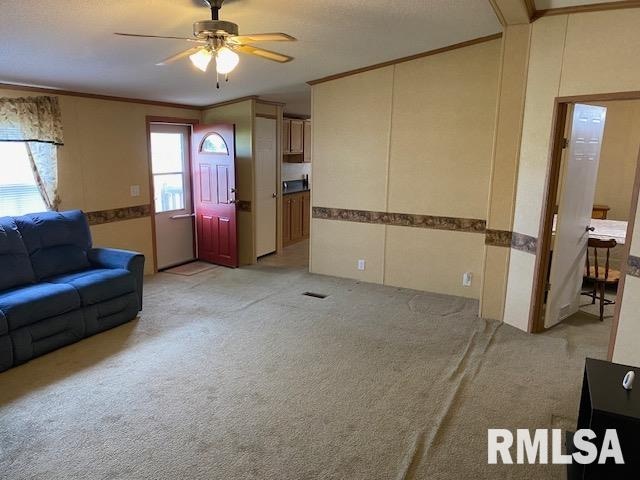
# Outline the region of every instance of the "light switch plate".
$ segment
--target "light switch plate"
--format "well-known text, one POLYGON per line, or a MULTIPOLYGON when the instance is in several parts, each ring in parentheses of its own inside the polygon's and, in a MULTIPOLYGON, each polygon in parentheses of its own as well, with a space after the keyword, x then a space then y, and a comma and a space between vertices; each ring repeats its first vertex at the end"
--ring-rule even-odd
POLYGON ((363 271, 365 270, 365 260, 363 259, 359 259, 357 263, 357 266, 358 270, 363 271))
POLYGON ((470 272, 465 272, 463 275, 463 282, 462 282, 464 287, 470 287, 472 283, 472 273, 470 272))
POLYGON ((140 196, 140 186, 138 185, 131 185, 130 188, 130 194, 132 197, 136 197, 140 196))

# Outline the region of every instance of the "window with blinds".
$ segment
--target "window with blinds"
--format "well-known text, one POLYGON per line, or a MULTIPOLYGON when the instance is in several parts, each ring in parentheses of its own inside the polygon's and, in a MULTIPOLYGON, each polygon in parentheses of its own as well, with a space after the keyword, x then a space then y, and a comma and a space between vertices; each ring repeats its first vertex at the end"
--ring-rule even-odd
POLYGON ((0 216, 14 216, 47 210, 46 206, 34 178, 29 159, 26 146, 23 142, 0 142, 0 216))

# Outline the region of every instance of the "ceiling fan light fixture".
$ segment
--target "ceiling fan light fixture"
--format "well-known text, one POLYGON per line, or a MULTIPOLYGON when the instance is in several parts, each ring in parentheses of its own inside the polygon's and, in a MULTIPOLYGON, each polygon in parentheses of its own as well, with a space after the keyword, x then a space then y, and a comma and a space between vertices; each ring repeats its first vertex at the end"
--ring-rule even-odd
POLYGON ((194 66, 200 70, 206 72, 209 64, 213 58, 213 54, 205 48, 203 48, 189 57, 194 66))
POLYGON ((235 69, 239 62, 239 56, 234 51, 227 47, 223 46, 217 50, 216 55, 216 69, 219 74, 225 75, 229 73, 235 69))

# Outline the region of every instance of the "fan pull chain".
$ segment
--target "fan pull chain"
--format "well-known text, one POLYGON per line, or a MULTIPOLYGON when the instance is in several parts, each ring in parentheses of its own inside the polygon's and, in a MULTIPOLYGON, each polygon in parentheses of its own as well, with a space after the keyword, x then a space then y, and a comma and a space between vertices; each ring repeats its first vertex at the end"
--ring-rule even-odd
POLYGON ((219 75, 217 71, 216 72, 216 88, 218 89, 220 88, 219 79, 219 75))

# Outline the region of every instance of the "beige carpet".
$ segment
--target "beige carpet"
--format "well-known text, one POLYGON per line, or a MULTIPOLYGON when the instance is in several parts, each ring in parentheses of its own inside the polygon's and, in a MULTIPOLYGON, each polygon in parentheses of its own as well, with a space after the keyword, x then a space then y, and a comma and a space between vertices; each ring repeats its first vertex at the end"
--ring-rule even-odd
POLYGON ((206 262, 198 261, 194 261, 189 263, 170 268, 163 271, 165 273, 187 276, 195 275, 214 268, 219 268, 218 266, 206 262))
POLYGON ((542 335, 532 337, 503 324, 476 319, 477 304, 473 301, 308 274, 297 268, 260 266, 240 270, 215 269, 190 277, 161 274, 147 280, 144 311, 139 320, 48 355, 0 375, 0 476, 4 479, 250 479, 273 480, 329 479, 538 479, 564 478, 560 466, 486 466, 487 427, 517 428, 570 427, 575 423, 584 356, 604 357, 608 338, 607 322, 575 320, 542 335), (300 295, 305 290, 329 295, 323 300, 300 295))

